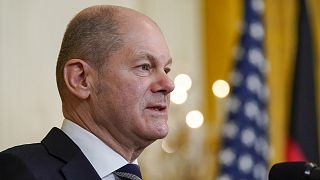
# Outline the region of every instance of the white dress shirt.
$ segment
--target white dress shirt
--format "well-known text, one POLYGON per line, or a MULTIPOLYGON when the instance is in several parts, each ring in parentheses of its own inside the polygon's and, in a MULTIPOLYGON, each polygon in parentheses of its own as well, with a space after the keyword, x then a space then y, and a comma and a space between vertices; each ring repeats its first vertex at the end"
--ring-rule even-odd
MULTIPOLYGON (((94 135, 71 121, 66 119, 64 119, 61 129, 64 133, 68 135, 81 150, 86 157, 92 165, 102 180, 116 180, 112 172, 129 163, 120 155, 94 135)), ((133 163, 137 164, 137 159, 133 163)))

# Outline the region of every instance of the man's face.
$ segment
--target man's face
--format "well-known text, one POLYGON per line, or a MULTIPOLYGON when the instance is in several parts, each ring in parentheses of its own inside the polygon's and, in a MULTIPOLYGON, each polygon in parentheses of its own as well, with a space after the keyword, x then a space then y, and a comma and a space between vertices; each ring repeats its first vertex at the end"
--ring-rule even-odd
POLYGON ((146 22, 142 22, 138 25, 128 24, 129 32, 124 35, 124 46, 108 58, 99 78, 96 92, 96 97, 93 98, 95 108, 94 118, 100 127, 108 132, 120 142, 131 141, 127 143, 150 143, 157 139, 166 137, 168 130, 167 119, 168 121, 169 93, 174 89, 174 85, 168 74, 172 61, 164 38, 161 32, 152 24, 146 22))

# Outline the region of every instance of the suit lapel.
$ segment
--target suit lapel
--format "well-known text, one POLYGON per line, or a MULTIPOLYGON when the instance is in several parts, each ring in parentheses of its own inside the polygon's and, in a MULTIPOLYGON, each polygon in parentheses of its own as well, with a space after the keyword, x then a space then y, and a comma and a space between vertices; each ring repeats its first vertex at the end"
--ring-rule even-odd
POLYGON ((57 128, 53 128, 48 134, 42 141, 42 142, 50 154, 55 157, 65 162, 65 166, 63 166, 61 170, 67 180, 101 180, 99 176, 90 163, 75 143, 65 134, 61 130, 57 128))
POLYGON ((80 156, 70 161, 62 168, 62 171, 65 176, 67 180, 101 180, 99 176, 95 170, 93 168, 89 162, 85 157, 86 156, 80 156))

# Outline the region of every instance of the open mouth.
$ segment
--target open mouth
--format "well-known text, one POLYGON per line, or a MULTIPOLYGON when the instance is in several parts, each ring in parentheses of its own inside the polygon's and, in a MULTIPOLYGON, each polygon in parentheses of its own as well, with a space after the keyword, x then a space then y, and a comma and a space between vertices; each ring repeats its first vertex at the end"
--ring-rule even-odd
POLYGON ((147 109, 155 111, 165 111, 166 110, 166 106, 149 106, 151 107, 147 107, 147 109))

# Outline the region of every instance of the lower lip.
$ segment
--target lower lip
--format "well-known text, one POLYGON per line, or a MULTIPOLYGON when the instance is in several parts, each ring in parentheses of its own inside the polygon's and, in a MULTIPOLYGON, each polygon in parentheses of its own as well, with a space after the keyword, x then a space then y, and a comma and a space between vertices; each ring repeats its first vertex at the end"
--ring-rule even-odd
POLYGON ((146 110, 151 111, 154 113, 161 114, 167 114, 166 108, 165 108, 161 110, 154 108, 146 108, 146 110))

